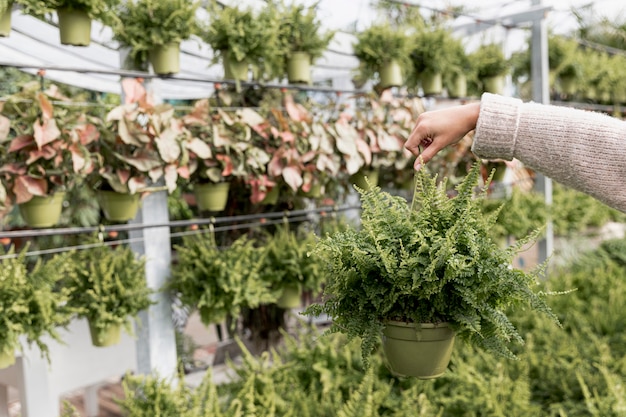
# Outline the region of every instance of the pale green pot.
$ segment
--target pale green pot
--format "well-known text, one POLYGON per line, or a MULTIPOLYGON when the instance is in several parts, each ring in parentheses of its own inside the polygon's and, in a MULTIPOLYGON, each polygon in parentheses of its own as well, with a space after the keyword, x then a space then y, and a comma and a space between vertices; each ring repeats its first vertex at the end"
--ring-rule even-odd
POLYGON ((62 44, 76 46, 89 46, 91 38, 91 19, 86 12, 80 10, 70 9, 59 9, 57 12, 59 22, 60 40, 62 44))
POLYGON ((285 286, 281 295, 277 301, 277 306, 284 309, 298 308, 301 304, 301 291, 298 286, 294 285, 295 286, 285 286))
POLYGON ((270 190, 266 195, 264 199, 260 202, 263 204, 268 205, 275 205, 278 201, 279 196, 280 192, 278 186, 276 186, 270 190))
POLYGON ((440 95, 443 89, 442 74, 440 73, 425 72, 420 75, 422 89, 425 96, 429 96, 440 95))
POLYGON ((227 205, 230 183, 226 182, 216 183, 194 184, 193 187, 197 205, 200 211, 223 211, 227 205))
POLYGON ((248 78, 248 73, 249 67, 248 63, 244 61, 240 62, 233 59, 228 51, 224 51, 222 54, 223 58, 224 74, 224 78, 227 80, 233 80, 246 81, 248 78))
POLYGON ((14 364, 16 360, 16 359, 14 351, 12 351, 8 353, 6 352, 0 352, 0 369, 3 369, 8 367, 14 364))
POLYGON ((19 209, 21 216, 27 225, 34 228, 40 228, 51 227, 57 224, 61 215, 65 193, 63 192, 58 192, 50 196, 43 197, 39 196, 34 196, 27 202, 19 204, 19 209))
POLYGON ((402 70, 400 64, 396 61, 392 61, 383 65, 379 72, 381 88, 397 87, 403 85, 403 81, 402 70))
POLYGON ((376 169, 363 169, 350 176, 350 183, 355 185, 360 188, 364 190, 370 190, 366 178, 368 179, 372 187, 378 185, 379 175, 379 171, 376 169))
POLYGON ((0 14, 0 37, 8 37, 10 36, 11 28, 11 8, 10 8, 5 11, 5 12, 0 14))
POLYGON ((439 377, 444 374, 449 364, 454 345, 455 333, 446 323, 435 324, 427 323, 420 324, 391 321, 385 324, 382 339, 383 348, 387 363, 392 373, 398 376, 416 377, 420 379, 431 379, 439 377))
POLYGON ((120 343, 121 337, 121 332, 122 326, 120 325, 112 324, 106 327, 101 329, 96 327, 89 321, 89 326, 91 338, 93 346, 100 347, 106 347, 116 345, 120 343))
POLYGON ((97 194, 100 206, 106 219, 110 221, 122 222, 126 222, 135 218, 140 205, 140 194, 134 194, 120 193, 113 191, 107 191, 99 190, 97 194))
POLYGON ((287 60, 287 72, 289 83, 294 84, 311 84, 311 61, 310 54, 303 52, 292 52, 287 60))
POLYGON ((176 42, 172 42, 165 45, 154 46, 149 52, 149 60, 155 73, 161 75, 177 74, 180 70, 180 44, 176 42))
POLYGON ((502 95, 504 91, 505 83, 505 76, 501 75, 500 76, 484 77, 482 80, 484 93, 485 92, 502 95))
POLYGON ((462 98, 467 97, 467 79, 465 74, 455 74, 452 78, 447 86, 448 96, 452 98, 462 98))

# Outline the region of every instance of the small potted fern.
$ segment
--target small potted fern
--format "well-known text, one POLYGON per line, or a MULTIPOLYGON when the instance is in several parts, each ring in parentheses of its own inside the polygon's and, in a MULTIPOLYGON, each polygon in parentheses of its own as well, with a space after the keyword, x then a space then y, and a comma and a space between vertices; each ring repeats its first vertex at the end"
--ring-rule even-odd
MULTIPOLYGON (((374 186, 367 191, 359 190, 362 202, 361 228, 350 228, 319 240, 314 251, 327 267, 323 302, 310 305, 304 314, 317 316, 325 313, 333 319, 331 330, 346 333, 350 338, 361 337, 363 356, 366 360, 374 349, 381 335, 386 358, 391 369, 395 374, 426 379, 438 377, 446 371, 456 335, 477 346, 508 358, 516 358, 509 346, 511 342, 523 343, 523 339, 507 316, 509 307, 524 305, 545 314, 558 324, 558 320, 544 300, 546 293, 535 290, 539 271, 527 273, 510 267, 513 257, 534 235, 520 241, 514 246, 503 249, 490 235, 497 215, 485 216, 481 210, 481 198, 476 198, 474 190, 480 179, 480 167, 477 163, 456 189, 458 194, 450 199, 445 181, 438 183, 423 170, 417 172, 414 198, 411 203, 401 197, 393 196, 374 186)), ((485 196, 486 186, 480 195, 485 196)))

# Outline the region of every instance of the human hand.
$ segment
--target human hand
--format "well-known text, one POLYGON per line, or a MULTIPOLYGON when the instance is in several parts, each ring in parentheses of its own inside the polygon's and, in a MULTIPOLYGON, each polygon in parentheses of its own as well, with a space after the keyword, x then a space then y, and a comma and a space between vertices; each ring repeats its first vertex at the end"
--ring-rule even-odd
POLYGON ((447 146, 454 144, 461 140, 466 134, 475 129, 480 109, 480 102, 425 112, 418 116, 416 124, 405 145, 405 148, 418 157, 415 162, 414 166, 415 170, 419 170, 422 163, 426 163, 432 159, 438 152, 447 146), (422 147, 423 151, 419 149, 422 147))

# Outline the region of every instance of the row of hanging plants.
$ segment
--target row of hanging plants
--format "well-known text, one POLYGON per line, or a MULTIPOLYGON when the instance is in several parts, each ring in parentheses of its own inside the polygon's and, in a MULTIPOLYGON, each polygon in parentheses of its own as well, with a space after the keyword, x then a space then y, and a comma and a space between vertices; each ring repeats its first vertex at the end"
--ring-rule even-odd
MULTIPOLYGON (((0 114, 0 143, 6 144, 0 151, 4 163, 0 168, 0 206, 5 214, 15 205, 19 206, 22 215, 34 228, 55 225, 62 206, 47 206, 53 202, 62 203, 66 191, 80 183, 96 190, 105 215, 112 221, 127 221, 135 214, 113 215, 104 199, 111 193, 117 200, 131 198, 136 206, 140 195, 163 188, 171 193, 179 187, 210 185, 228 186, 229 181, 238 180, 246 186, 250 202, 263 205, 273 190, 282 190, 315 198, 333 195, 336 189, 358 181, 354 176, 372 170, 383 169, 398 173, 396 180, 411 178, 410 154, 402 148, 417 115, 423 110, 419 99, 406 99, 362 97, 362 108, 356 111, 340 106, 308 110, 286 93, 283 103, 285 110, 257 111, 247 108, 229 112, 209 106, 209 100, 199 100, 192 109, 179 113, 169 104, 153 104, 137 80, 125 80, 124 87, 130 102, 114 108, 103 115, 75 106, 54 87, 42 92, 37 83, 27 84, 20 93, 6 98, 0 114), (29 205, 45 205, 50 218, 40 219, 26 211, 29 205)), ((209 204, 203 208, 209 211, 220 211, 223 207, 209 204)))
POLYGON ((244 347, 241 360, 230 364, 232 378, 225 382, 217 382, 210 368, 200 385, 193 387, 188 384, 162 378, 158 375, 126 376, 123 383, 123 394, 119 398, 122 411, 136 417, 148 417, 165 409, 169 414, 199 417, 207 415, 228 417, 250 414, 260 417, 282 415, 363 417, 368 416, 508 416, 530 417, 539 416, 590 416, 619 417, 625 413, 624 333, 626 292, 626 261, 623 257, 626 240, 607 241, 597 249, 582 256, 573 264, 551 274, 546 286, 552 289, 579 288, 575 293, 552 299, 553 310, 563 323, 563 329, 556 329, 551 319, 521 311, 510 313, 511 319, 525 336, 527 344, 514 350, 519 360, 511 360, 488 354, 467 344, 459 344, 453 352, 449 370, 436 381, 393 376, 389 371, 379 342, 370 358, 369 371, 364 365, 359 348, 359 339, 348 343, 344 335, 337 333, 320 336, 319 330, 300 323, 297 333, 285 336, 285 343, 273 352, 260 356, 251 355, 244 347))
POLYGON ((36 344, 49 361, 49 343, 53 340, 63 344, 63 329, 74 319, 86 319, 89 325, 93 346, 104 347, 119 343, 122 328, 133 335, 133 319, 151 304, 151 291, 146 285, 144 260, 137 257, 128 246, 113 247, 91 241, 91 248, 54 255, 50 258, 33 260, 26 256, 27 248, 17 254, 11 249, 0 261, 0 308, 3 312, 0 322, 0 367, 10 366, 15 360, 15 352, 24 349, 27 344, 36 344))

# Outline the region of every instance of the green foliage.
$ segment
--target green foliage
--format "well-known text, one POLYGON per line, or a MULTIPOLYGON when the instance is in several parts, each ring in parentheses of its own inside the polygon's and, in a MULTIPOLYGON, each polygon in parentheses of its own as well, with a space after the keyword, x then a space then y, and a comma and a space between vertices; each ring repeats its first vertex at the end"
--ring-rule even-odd
POLYGON ((137 316, 139 312, 149 307, 152 303, 151 297, 152 291, 147 285, 145 274, 145 260, 137 258, 134 252, 127 246, 118 246, 114 248, 103 243, 97 243, 91 248, 71 252, 70 259, 70 265, 63 281, 63 286, 69 293, 68 306, 76 309, 78 317, 83 317, 89 320, 91 324, 97 328, 105 328, 111 325, 123 325, 128 332, 132 334, 133 330, 129 319, 137 316))
POLYGON ((113 38, 123 46, 131 47, 130 56, 138 63, 146 62, 149 50, 156 46, 162 46, 171 43, 178 43, 189 38, 198 31, 195 13, 199 3, 193 0, 128 0, 120 4, 115 13, 116 18, 110 22, 114 33, 113 38))
MULTIPOLYGON (((416 175, 416 187, 412 204, 400 197, 394 197, 375 186, 369 191, 360 190, 362 205, 360 230, 350 229, 321 239, 314 250, 327 266, 324 303, 311 305, 305 313, 312 315, 328 314, 333 320, 331 331, 345 332, 350 338, 361 337, 364 358, 371 354, 386 320, 397 320, 409 322, 449 322, 459 336, 480 347, 508 358, 516 357, 508 347, 512 342, 523 344, 523 339, 506 314, 508 308, 525 306, 545 314, 558 324, 557 318, 544 301, 545 292, 533 290, 537 283, 537 272, 529 273, 510 268, 513 256, 535 236, 520 240, 515 246, 503 249, 492 238, 491 229, 496 220, 494 216, 486 217, 481 210, 481 198, 476 198, 473 191, 478 184, 480 167, 477 162, 470 172, 456 188, 457 194, 453 199, 448 196, 445 180, 439 184, 422 169, 416 175)), ((486 187, 479 196, 484 198, 486 187)))
POLYGON ((356 35, 357 41, 353 46, 355 55, 360 63, 359 70, 361 78, 365 80, 369 79, 379 72, 382 66, 392 61, 397 61, 405 72, 410 66, 410 61, 409 57, 411 45, 409 36, 401 30, 394 28, 388 24, 373 25, 356 35))
MULTIPOLYGON (((57 327, 68 325, 72 312, 71 307, 66 304, 69 294, 67 290, 63 288, 57 289, 58 284, 64 274, 65 269, 65 257, 59 256, 47 262, 37 261, 32 268, 28 267, 25 250, 16 256, 0 260, 0 353, 7 354, 23 348, 18 339, 23 335, 29 344, 35 343, 39 348, 44 356, 48 357, 48 348, 43 336, 49 336, 57 341, 61 341, 57 327)), ((11 250, 8 255, 14 254, 11 250)))
POLYGON ((477 76, 480 78, 502 75, 506 74, 510 67, 510 62, 505 57, 501 46, 497 44, 486 44, 480 46, 477 50, 470 55, 470 59, 477 68, 477 76))
POLYGON ((317 16, 316 4, 308 7, 304 5, 293 3, 287 6, 283 0, 277 7, 279 23, 278 29, 279 33, 278 38, 284 53, 295 52, 307 52, 314 59, 321 57, 323 53, 327 48, 335 33, 334 31, 321 32, 322 23, 317 16))
POLYGON ((411 40, 412 48, 410 55, 414 70, 418 73, 428 72, 433 73, 443 73, 450 67, 454 58, 451 48, 456 45, 456 41, 449 30, 445 28, 429 28, 417 32, 411 40))
POLYGON ((254 308, 264 303, 268 303, 274 300, 268 283, 261 280, 261 271, 265 255, 263 250, 255 246, 253 241, 243 236, 226 249, 218 249, 212 234, 185 237, 181 245, 174 246, 179 259, 172 269, 172 278, 167 288, 179 297, 183 305, 197 309, 204 324, 216 323, 230 316, 237 317, 243 308, 254 308))
POLYGON ((258 68, 261 74, 266 74, 270 77, 282 71, 278 33, 278 27, 279 23, 273 7, 264 7, 260 12, 256 12, 250 7, 223 7, 214 1, 210 1, 208 9, 210 20, 200 26, 199 36, 213 49, 215 63, 224 58, 226 52, 238 62, 246 62, 258 68))
MULTIPOLYGON (((494 238, 502 239, 510 236, 516 239, 521 239, 545 225, 547 218, 547 210, 544 197, 538 193, 534 192, 526 192, 522 191, 518 188, 514 188, 508 198, 487 198, 482 200, 484 213, 487 215, 497 214, 498 218, 492 229, 494 238)), ((558 209, 554 210, 558 213, 558 209)))

